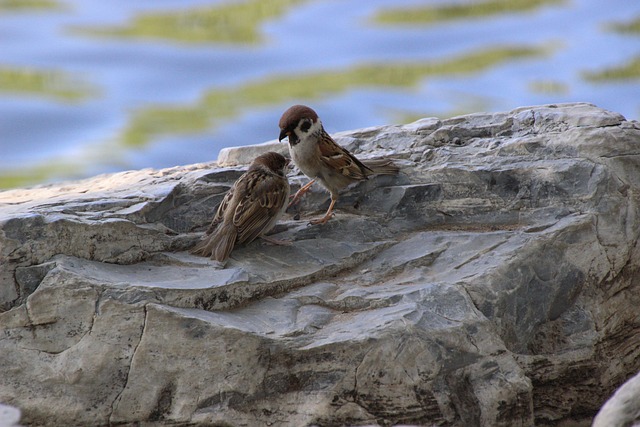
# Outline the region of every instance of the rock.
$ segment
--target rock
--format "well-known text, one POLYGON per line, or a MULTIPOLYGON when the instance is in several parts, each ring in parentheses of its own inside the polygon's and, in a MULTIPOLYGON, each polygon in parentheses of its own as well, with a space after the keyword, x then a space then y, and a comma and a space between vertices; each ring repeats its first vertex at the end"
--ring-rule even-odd
POLYGON ((7 427, 18 427, 21 415, 20 410, 14 407, 2 404, 0 404, 0 426, 7 427))
MULTIPOLYGON (((21 408, 24 424, 73 425, 135 423, 218 425, 395 425, 497 426, 589 423, 605 400, 627 377, 640 370, 638 253, 640 176, 640 125, 586 103, 528 107, 497 114, 480 113, 443 120, 424 119, 408 125, 376 127, 337 134, 336 139, 362 158, 392 156, 403 171, 398 177, 380 176, 357 185, 339 199, 336 217, 324 226, 307 226, 308 219, 321 214, 328 206, 328 193, 315 187, 275 229, 276 237, 295 240, 293 246, 273 246, 257 241, 235 250, 225 267, 186 252, 200 237, 222 196, 258 152, 287 147, 279 143, 227 149, 216 163, 105 175, 82 181, 0 192, 0 364, 6 367, 0 379, 0 400, 21 408)), ((297 175, 290 180, 295 187, 308 180, 297 175)))
POLYGON ((636 375, 623 384, 605 404, 600 410, 594 420, 593 427, 625 426, 634 427, 640 425, 640 374, 636 375))
POLYGON ((288 157, 288 144, 274 140, 259 144, 241 147, 231 147, 223 148, 220 152, 217 160, 217 164, 222 167, 242 165, 246 165, 251 163, 255 157, 270 151, 277 152, 288 157))

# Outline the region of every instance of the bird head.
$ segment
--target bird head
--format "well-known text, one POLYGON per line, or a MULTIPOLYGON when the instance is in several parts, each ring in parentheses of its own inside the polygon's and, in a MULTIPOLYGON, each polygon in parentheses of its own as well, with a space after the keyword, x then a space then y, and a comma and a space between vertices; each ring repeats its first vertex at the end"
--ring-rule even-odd
POLYGON ((278 153, 274 152, 267 152, 255 158, 250 167, 250 169, 262 166, 269 169, 275 173, 280 175, 285 176, 288 171, 289 167, 290 159, 286 158, 282 155, 278 153))
POLYGON ((303 105, 294 105, 284 112, 279 122, 280 131, 279 142, 288 137, 290 146, 296 145, 308 136, 322 129, 322 125, 316 112, 312 109, 303 105))

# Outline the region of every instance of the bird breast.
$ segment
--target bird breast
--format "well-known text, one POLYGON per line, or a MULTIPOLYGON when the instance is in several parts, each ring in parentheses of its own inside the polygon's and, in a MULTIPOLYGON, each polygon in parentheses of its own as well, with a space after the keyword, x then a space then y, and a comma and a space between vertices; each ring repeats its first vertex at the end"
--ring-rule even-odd
POLYGON ((310 138, 300 139, 299 143, 294 146, 290 146, 290 154, 296 166, 307 176, 313 179, 319 177, 322 167, 319 150, 317 142, 310 138))

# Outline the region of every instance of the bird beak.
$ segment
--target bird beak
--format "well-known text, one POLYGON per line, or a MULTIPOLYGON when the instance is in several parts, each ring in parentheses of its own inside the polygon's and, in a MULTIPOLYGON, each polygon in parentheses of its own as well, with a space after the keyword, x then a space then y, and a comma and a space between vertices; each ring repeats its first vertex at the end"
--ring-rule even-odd
POLYGON ((280 143, 284 138, 288 137, 290 133, 290 131, 284 130, 283 129, 280 133, 279 138, 280 143))

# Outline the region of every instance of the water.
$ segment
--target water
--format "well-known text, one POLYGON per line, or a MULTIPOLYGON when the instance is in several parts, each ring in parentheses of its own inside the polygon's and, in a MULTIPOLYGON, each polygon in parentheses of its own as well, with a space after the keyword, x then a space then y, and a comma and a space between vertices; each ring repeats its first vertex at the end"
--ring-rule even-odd
POLYGON ((277 138, 280 113, 296 102, 316 108, 329 132, 408 121, 427 116, 445 117, 479 111, 502 111, 525 105, 587 101, 637 120, 640 109, 640 66, 628 68, 619 79, 614 72, 640 57, 640 32, 623 32, 612 27, 640 19, 640 3, 623 0, 493 0, 488 15, 477 2, 394 0, 253 0, 238 1, 170 0, 18 0, 12 8, 7 0, 0 0, 0 187, 21 186, 129 169, 160 168, 214 160, 222 147, 258 143, 277 138), (452 4, 477 5, 454 11, 451 20, 441 16, 430 22, 385 22, 381 11, 402 7, 435 7, 452 4), (512 10, 521 3, 530 10, 512 10))

